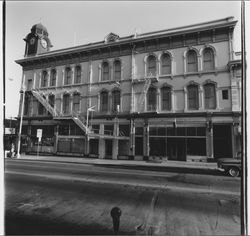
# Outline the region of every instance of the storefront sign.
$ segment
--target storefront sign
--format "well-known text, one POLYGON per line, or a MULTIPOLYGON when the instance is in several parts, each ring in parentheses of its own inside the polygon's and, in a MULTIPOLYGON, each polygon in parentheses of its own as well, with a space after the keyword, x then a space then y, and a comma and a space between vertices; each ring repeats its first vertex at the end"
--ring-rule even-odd
POLYGON ((37 137, 39 140, 40 143, 42 136, 42 129, 37 129, 37 137))

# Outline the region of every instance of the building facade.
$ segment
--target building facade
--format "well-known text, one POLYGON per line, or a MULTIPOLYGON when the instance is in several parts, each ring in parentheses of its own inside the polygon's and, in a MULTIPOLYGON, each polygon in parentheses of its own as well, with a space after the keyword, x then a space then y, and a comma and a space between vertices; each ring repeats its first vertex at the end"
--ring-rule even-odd
POLYGON ((46 28, 40 24, 34 25, 25 39, 26 46, 24 59, 15 61, 23 67, 22 85, 20 100, 19 118, 23 116, 22 137, 26 137, 27 152, 36 152, 38 147, 37 129, 43 129, 40 152, 58 155, 81 156, 86 156, 111 159, 125 159, 146 160, 156 156, 166 158, 170 160, 191 161, 204 161, 213 160, 220 157, 234 157, 241 149, 241 60, 236 57, 233 44, 233 34, 236 23, 231 16, 224 19, 171 29, 122 37, 113 33, 108 34, 102 41, 60 50, 50 51, 51 45, 46 28))

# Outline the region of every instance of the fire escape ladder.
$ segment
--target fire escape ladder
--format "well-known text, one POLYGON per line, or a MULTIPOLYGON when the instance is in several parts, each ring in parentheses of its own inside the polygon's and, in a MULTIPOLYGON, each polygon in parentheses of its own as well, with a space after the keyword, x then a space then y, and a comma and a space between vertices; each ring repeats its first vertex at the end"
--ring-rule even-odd
POLYGON ((145 99, 145 95, 147 92, 151 84, 151 78, 147 78, 144 85, 143 89, 138 101, 139 101, 138 104, 138 112, 143 112, 144 110, 145 99))
POLYGON ((84 117, 80 117, 79 114, 73 111, 72 112, 72 118, 75 123, 87 134, 91 132, 90 130, 86 125, 85 119, 84 117))
POLYGON ((32 90, 32 93, 34 97, 36 97, 39 102, 53 115, 51 116, 56 116, 58 115, 56 109, 52 107, 50 103, 37 91, 36 90, 32 90))

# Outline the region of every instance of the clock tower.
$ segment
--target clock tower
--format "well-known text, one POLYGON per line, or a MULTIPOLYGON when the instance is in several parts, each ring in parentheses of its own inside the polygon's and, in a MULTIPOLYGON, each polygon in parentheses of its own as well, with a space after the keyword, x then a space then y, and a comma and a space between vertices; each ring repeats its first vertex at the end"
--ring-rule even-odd
POLYGON ((32 56, 48 52, 52 46, 52 45, 48 37, 48 32, 46 28, 41 24, 36 24, 31 28, 31 32, 24 38, 24 40, 26 43, 25 53, 25 57, 32 56))

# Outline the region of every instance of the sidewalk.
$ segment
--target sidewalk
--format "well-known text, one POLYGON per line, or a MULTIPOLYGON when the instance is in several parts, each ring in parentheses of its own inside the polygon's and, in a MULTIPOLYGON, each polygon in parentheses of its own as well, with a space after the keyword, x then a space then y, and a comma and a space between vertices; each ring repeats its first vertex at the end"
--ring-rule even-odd
POLYGON ((124 160, 116 160, 104 159, 100 159, 81 157, 76 157, 54 156, 44 156, 28 155, 22 154, 19 159, 26 160, 33 160, 48 161, 55 162, 76 163, 88 164, 99 165, 110 165, 114 166, 139 167, 153 167, 155 168, 170 167, 185 168, 211 170, 217 169, 217 164, 215 163, 199 162, 194 162, 174 161, 170 160, 160 162, 162 163, 157 163, 150 161, 146 161, 124 160))

